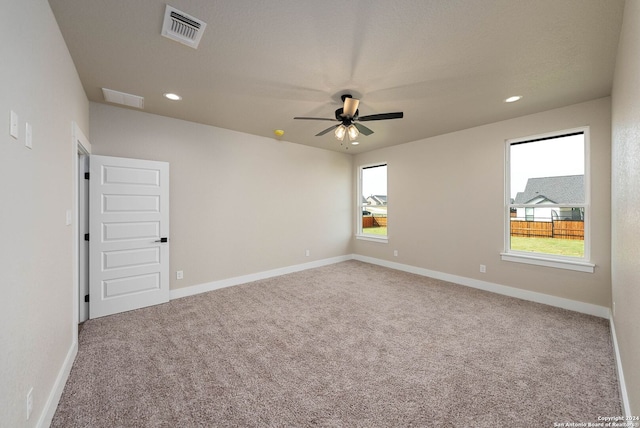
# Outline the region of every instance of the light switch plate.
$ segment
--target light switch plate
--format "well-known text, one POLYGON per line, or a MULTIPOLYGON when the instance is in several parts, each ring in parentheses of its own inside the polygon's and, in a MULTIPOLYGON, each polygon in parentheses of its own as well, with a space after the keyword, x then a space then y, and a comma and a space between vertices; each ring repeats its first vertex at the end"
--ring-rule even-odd
POLYGON ((27 122, 26 124, 25 131, 25 146, 30 149, 32 149, 32 128, 31 124, 27 122))
POLYGON ((18 121, 18 115, 12 110, 11 109, 10 120, 10 134, 13 138, 17 139, 19 138, 18 121))

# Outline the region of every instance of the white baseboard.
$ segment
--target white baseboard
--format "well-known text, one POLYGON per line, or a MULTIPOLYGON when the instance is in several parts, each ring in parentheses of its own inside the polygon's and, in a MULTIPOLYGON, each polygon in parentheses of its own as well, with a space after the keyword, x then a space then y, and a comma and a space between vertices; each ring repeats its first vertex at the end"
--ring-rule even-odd
POLYGON ((624 416, 631 416, 631 413, 629 399, 624 378, 622 363, 619 350, 615 329, 613 315, 610 318, 610 323, 613 345, 616 361, 616 366, 619 383, 620 392, 623 406, 624 416))
POLYGON ((609 318, 609 308, 601 306, 530 291, 474 279, 430 270, 413 266, 365 256, 354 254, 353 259, 390 268, 433 278, 500 294, 574 311, 603 318, 609 318))
POLYGON ((198 294, 236 285, 242 284, 278 276, 333 264, 353 259, 352 255, 344 255, 291 266, 231 278, 190 286, 169 291, 171 300, 198 294))
POLYGON ((50 426, 56 411, 58 404, 63 392, 78 351, 78 343, 77 336, 68 352, 64 362, 59 372, 53 387, 46 402, 42 413, 36 425, 39 428, 46 428, 50 426))

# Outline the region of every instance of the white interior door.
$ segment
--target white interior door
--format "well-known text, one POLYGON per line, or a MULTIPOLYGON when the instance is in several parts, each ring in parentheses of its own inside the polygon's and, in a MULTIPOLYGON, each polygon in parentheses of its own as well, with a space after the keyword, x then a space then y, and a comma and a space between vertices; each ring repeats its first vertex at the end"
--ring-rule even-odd
POLYGON ((169 302, 169 163, 163 162, 91 155, 90 160, 90 275, 89 317, 94 318, 162 303, 169 302))

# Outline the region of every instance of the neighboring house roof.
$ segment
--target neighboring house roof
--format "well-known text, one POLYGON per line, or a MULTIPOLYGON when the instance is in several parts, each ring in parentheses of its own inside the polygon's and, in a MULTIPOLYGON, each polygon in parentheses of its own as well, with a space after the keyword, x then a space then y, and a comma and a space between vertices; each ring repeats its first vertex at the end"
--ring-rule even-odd
POLYGON ((366 199, 372 201, 376 204, 381 205, 386 205, 387 203, 387 195, 371 195, 366 199))
POLYGON ((524 192, 518 192, 514 201, 515 204, 535 204, 549 202, 559 204, 575 204, 584 203, 584 175, 571 175, 569 176, 541 177, 528 179, 524 192))

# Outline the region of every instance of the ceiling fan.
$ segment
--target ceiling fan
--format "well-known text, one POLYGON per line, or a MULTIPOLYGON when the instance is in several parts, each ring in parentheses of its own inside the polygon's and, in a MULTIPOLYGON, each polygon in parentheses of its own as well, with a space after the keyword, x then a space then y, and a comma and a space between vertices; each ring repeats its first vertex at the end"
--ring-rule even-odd
POLYGON ((371 135, 374 131, 358 122, 381 120, 396 119, 403 118, 403 112, 385 113, 363 116, 359 116, 358 106, 360 101, 354 98, 349 94, 345 94, 341 96, 344 106, 335 111, 335 118, 299 117, 294 117, 294 119, 313 120, 336 121, 341 123, 332 126, 316 134, 316 136, 321 136, 333 130, 337 139, 342 141, 346 133, 351 141, 355 140, 361 132, 365 136, 371 135))

